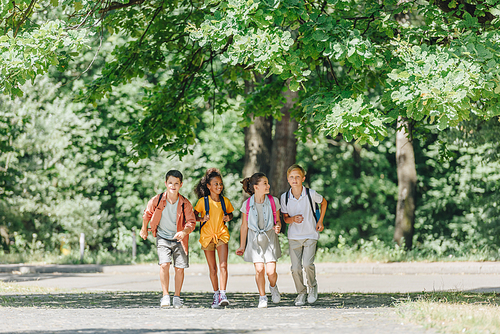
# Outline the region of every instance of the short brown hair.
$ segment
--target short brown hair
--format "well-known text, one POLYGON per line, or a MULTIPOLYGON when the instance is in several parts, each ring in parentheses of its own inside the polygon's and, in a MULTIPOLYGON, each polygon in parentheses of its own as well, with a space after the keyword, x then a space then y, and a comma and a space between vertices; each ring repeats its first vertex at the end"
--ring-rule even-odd
POLYGON ((307 176, 306 175, 306 172, 303 167, 297 164, 294 164, 290 166, 287 171, 287 179, 289 175, 293 170, 299 170, 303 177, 307 176))

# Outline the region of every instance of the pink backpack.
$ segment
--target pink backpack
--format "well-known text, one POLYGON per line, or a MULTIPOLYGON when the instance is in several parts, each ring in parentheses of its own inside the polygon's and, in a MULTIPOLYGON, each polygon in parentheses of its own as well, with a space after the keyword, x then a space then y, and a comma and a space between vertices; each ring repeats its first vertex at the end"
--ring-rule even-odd
MULTIPOLYGON (((274 225, 278 224, 277 223, 276 212, 276 207, 273 196, 272 196, 268 194, 269 195, 267 195, 270 201, 274 219, 274 225)), ((248 198, 248 200, 246 202, 246 210, 247 220, 250 208, 250 198, 248 198)))

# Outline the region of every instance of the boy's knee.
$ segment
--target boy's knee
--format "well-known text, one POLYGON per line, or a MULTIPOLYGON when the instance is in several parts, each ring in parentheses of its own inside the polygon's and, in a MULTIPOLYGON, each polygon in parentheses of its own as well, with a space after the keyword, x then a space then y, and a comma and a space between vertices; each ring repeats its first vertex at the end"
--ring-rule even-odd
POLYGON ((303 269, 301 265, 292 265, 291 268, 291 272, 294 273, 298 273, 302 272, 303 269))
POLYGON ((256 266, 255 269, 256 273, 258 274, 262 274, 266 271, 265 270, 264 266, 256 266))
POLYGON ((309 263, 304 263, 304 268, 306 271, 309 270, 315 270, 315 266, 313 262, 309 263))
POLYGON ((160 266, 161 269, 164 270, 168 270, 170 265, 170 263, 166 262, 167 263, 162 263, 160 266))

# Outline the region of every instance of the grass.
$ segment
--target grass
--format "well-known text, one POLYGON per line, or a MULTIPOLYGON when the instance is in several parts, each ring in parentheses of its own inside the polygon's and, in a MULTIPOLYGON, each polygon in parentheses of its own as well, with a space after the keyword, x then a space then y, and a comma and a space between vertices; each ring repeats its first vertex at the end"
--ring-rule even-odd
POLYGON ((434 328, 443 333, 476 333, 487 334, 500 333, 500 293, 495 293, 475 294, 463 292, 440 292, 438 293, 421 294, 404 301, 400 301, 395 304, 399 314, 405 319, 412 322, 421 324, 427 328, 434 328))
POLYGON ((47 288, 35 286, 23 286, 18 284, 14 284, 6 283, 2 281, 0 281, 0 294, 45 294, 52 293, 60 290, 52 288, 47 288))

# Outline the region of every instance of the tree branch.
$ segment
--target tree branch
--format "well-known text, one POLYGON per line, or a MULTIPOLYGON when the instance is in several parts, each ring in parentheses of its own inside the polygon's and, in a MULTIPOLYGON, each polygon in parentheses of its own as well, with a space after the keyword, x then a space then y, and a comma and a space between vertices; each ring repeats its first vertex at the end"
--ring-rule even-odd
POLYGON ((110 11, 128 7, 142 4, 146 0, 129 0, 129 2, 127 3, 112 2, 108 7, 104 8, 99 11, 100 14, 106 13, 110 11))
MULTIPOLYGON (((465 0, 459 0, 455 2, 457 6, 463 5, 466 12, 467 12, 472 16, 477 18, 479 23, 483 23, 490 22, 495 19, 495 16, 489 12, 485 12, 485 16, 476 16, 475 11, 477 6, 472 4, 467 3, 465 0)), ((455 8, 450 8, 449 5, 452 0, 435 0, 434 3, 436 5, 444 12, 448 13, 450 12, 454 12, 454 16, 458 18, 463 19, 463 13, 457 12, 455 8)))

